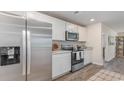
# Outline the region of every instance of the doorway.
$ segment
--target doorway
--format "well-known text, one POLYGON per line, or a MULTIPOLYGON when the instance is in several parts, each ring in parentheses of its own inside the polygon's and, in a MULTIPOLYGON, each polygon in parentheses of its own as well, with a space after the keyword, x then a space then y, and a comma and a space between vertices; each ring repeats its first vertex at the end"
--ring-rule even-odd
POLYGON ((116 57, 119 57, 124 58, 124 36, 117 36, 116 39, 116 57))

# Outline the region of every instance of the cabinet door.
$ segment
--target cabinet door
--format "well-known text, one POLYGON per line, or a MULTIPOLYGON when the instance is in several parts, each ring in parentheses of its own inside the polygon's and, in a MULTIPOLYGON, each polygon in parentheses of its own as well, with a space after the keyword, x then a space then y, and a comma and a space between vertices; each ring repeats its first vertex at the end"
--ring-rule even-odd
POLYGON ((78 26, 79 37, 79 41, 86 41, 87 37, 87 35, 86 28, 84 27, 78 26))
MULTIPOLYGON (((0 12, 0 81, 17 81, 26 80, 26 49, 25 42, 26 35, 26 31, 25 27, 26 27, 25 23, 25 19, 21 18, 26 16, 21 16, 15 13, 15 14, 8 12, 0 12)), ((20 13, 22 13, 21 10, 20 13)))
POLYGON ((52 58, 52 78, 54 78, 61 74, 62 72, 62 64, 61 55, 53 55, 52 58))
POLYGON ((53 55, 52 60, 52 78, 58 77, 59 76, 65 73, 70 71, 71 69, 71 53, 65 53, 63 54, 59 54, 53 55))
POLYGON ((65 21, 60 20, 55 18, 53 18, 52 25, 52 32, 53 30, 52 35, 52 39, 55 40, 65 40, 65 21))
POLYGON ((66 23, 66 30, 72 32, 76 32, 77 34, 78 30, 78 26, 74 24, 67 22, 66 23))
POLYGON ((74 24, 72 24, 73 26, 73 32, 79 33, 78 32, 78 26, 74 24))
POLYGON ((70 71, 71 69, 71 53, 67 53, 60 55, 63 57, 61 57, 63 61, 62 62, 62 73, 65 73, 70 71))
POLYGON ((92 56, 91 58, 92 55, 91 50, 85 50, 84 53, 84 65, 86 65, 92 62, 92 56))
POLYGON ((66 23, 66 31, 72 32, 72 27, 71 23, 67 22, 66 23))
MULTIPOLYGON (((52 24, 52 39, 55 40, 65 40, 65 21, 52 17, 41 13, 33 12, 31 12, 39 15, 35 15, 35 19, 40 21, 47 22, 52 24)), ((30 16, 32 16, 31 14, 30 16)), ((33 14, 33 16, 34 16, 34 15, 33 14)))

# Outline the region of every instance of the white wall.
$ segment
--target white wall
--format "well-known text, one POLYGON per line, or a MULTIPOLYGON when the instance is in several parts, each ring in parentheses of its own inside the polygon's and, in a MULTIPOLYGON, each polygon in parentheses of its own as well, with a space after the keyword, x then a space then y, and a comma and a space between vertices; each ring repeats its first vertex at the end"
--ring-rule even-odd
POLYGON ((103 65, 102 49, 102 41, 101 43, 102 39, 101 41, 102 37, 101 39, 102 33, 101 26, 103 25, 100 23, 96 23, 98 24, 94 24, 87 26, 88 39, 87 40, 87 46, 89 46, 93 48, 92 53, 92 58, 93 64, 103 65))
POLYGON ((108 36, 116 37, 117 35, 117 33, 109 27, 103 24, 102 25, 102 38, 103 36, 102 43, 103 41, 102 47, 105 47, 105 61, 108 61, 112 60, 115 56, 116 55, 116 41, 114 41, 115 43, 114 45, 109 45, 108 42, 108 36))

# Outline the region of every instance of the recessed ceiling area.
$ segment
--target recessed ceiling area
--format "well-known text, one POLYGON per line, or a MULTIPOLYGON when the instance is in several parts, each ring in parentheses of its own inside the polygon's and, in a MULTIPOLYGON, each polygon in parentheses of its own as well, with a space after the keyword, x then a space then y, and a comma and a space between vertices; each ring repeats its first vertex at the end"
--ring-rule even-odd
POLYGON ((45 11, 41 13, 49 14, 48 15, 56 17, 70 22, 76 23, 76 24, 84 26, 89 25, 95 23, 102 22, 106 25, 113 29, 114 30, 118 32, 124 32, 124 12, 122 11, 45 11), (89 21, 92 19, 94 19, 94 21, 89 21))

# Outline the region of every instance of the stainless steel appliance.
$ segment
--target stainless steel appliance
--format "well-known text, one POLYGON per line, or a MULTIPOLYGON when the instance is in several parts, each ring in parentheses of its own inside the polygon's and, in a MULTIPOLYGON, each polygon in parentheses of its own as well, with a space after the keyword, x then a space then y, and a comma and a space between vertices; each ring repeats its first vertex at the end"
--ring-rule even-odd
POLYGON ((13 81, 20 80, 51 80, 52 76, 52 32, 52 25, 49 23, 43 22, 36 19, 38 17, 40 17, 40 14, 35 12, 0 12, 0 80, 4 80, 9 81, 9 80, 13 81))
POLYGON ((72 58, 71 56, 72 62, 72 72, 73 72, 80 69, 84 67, 84 51, 72 51, 72 58))
POLYGON ((64 50, 71 50, 72 51, 71 54, 71 71, 73 72, 80 69, 84 67, 84 53, 83 48, 82 50, 79 46, 75 46, 75 47, 72 45, 63 45, 60 47, 64 50), (78 47, 79 47, 79 48, 78 49, 78 47))
POLYGON ((32 16, 30 16, 31 14, 35 16, 35 14, 29 13, 27 13, 27 80, 51 80, 52 78, 52 24, 44 22, 42 22, 38 20, 37 20, 32 16))
POLYGON ((65 34, 66 40, 71 41, 78 41, 79 39, 79 33, 66 31, 65 34))

